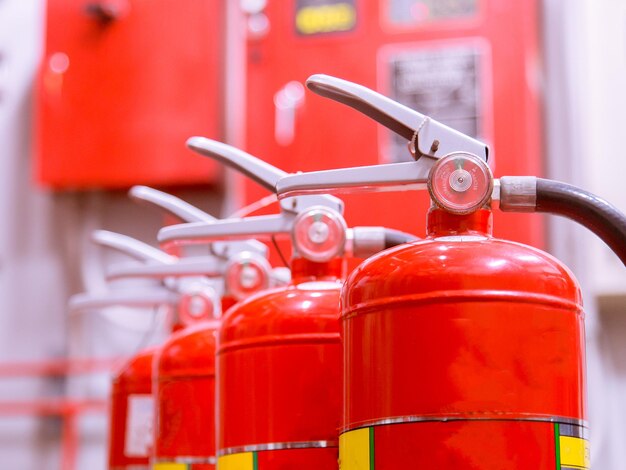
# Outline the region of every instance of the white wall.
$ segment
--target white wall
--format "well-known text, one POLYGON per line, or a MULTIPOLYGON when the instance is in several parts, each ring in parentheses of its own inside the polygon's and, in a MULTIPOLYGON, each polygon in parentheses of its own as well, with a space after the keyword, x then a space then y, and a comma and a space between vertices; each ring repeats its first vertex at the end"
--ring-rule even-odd
MULTIPOLYGON (((2 59, 0 77, 0 218, 0 337, 0 360, 33 359, 41 357, 59 357, 65 351, 65 334, 62 305, 67 291, 68 276, 62 258, 63 245, 59 237, 58 218, 65 209, 43 194, 31 191, 29 180, 30 165, 28 157, 30 150, 30 88, 39 50, 41 6, 38 0, 0 0, 0 55, 2 59)), ((9 419, 0 415, 0 461, 9 463, 14 468, 54 470, 53 462, 58 454, 55 440, 59 432, 59 421, 21 418, 9 419)), ((40 380, 1 382, 0 399, 34 397, 42 393, 58 391, 64 384, 40 380)))
MULTIPOLYGON (((626 193, 623 180, 626 176, 626 153, 621 149, 626 130, 626 7, 625 0, 544 0, 545 91, 546 143, 549 173, 552 177, 580 186, 605 198, 626 213, 626 193)), ((619 435, 622 423, 626 418, 626 355, 626 269, 614 254, 600 241, 586 230, 569 221, 551 218, 550 231, 551 251, 572 268, 583 287, 587 317, 587 364, 589 384, 589 406, 592 436, 591 451, 593 469, 616 470, 624 468, 626 450, 619 435)))

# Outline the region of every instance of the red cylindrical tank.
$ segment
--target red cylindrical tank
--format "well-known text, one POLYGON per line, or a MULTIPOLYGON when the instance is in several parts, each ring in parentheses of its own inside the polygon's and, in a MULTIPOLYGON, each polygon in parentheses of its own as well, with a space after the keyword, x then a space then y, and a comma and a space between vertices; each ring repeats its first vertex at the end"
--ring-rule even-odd
POLYGON ((189 470, 205 470, 214 469, 216 464, 215 449, 215 358, 216 338, 219 321, 206 321, 175 334, 162 346, 155 359, 155 391, 156 407, 154 461, 153 469, 170 469, 175 464, 189 470))
POLYGON ((339 295, 346 262, 342 259, 334 259, 326 263, 315 263, 299 258, 293 260, 291 285, 255 295, 232 308, 224 316, 219 332, 217 358, 218 468, 244 470, 259 470, 296 468, 300 470, 337 469, 337 433, 341 412, 341 349, 339 329, 339 295))
MULTIPOLYGON (((111 405, 109 420, 109 470, 149 470, 154 448, 154 434, 155 402, 153 394, 153 372, 154 362, 160 347, 147 348, 133 356, 113 379, 110 399, 111 405)), ((172 328, 174 332, 180 331, 185 326, 177 319, 172 328)))
POLYGON ((389 250, 367 260, 348 277, 342 295, 342 331, 344 339, 344 407, 340 448, 341 470, 454 469, 523 469, 588 468, 583 311, 580 290, 570 271, 553 257, 537 249, 491 237, 491 212, 484 209, 467 216, 452 215, 435 208, 428 215, 428 239, 389 250))
POLYGON ((152 397, 152 363, 157 348, 149 348, 135 355, 115 376, 112 383, 110 407, 109 450, 109 470, 148 470, 150 453, 152 449, 153 433, 154 401, 152 397))

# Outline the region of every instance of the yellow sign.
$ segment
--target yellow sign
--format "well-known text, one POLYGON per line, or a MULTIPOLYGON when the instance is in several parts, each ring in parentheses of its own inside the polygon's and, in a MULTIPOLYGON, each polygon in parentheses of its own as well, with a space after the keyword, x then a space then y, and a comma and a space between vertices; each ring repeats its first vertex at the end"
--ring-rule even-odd
POLYGON ((247 452, 243 453, 239 453, 218 457, 217 468, 219 470, 256 470, 256 456, 254 452, 247 452))
POLYGON ((341 434, 339 440, 339 466, 340 470, 373 470, 371 459, 373 449, 371 448, 374 428, 363 428, 341 434))
POLYGON ((354 6, 349 3, 338 3, 318 6, 308 6, 301 9, 297 12, 296 19, 296 25, 298 32, 307 35, 344 31, 352 30, 356 23, 356 11, 354 6))
POLYGON ((568 436, 559 436, 561 467, 573 467, 583 469, 589 469, 590 465, 590 457, 589 442, 586 440, 581 438, 568 436))

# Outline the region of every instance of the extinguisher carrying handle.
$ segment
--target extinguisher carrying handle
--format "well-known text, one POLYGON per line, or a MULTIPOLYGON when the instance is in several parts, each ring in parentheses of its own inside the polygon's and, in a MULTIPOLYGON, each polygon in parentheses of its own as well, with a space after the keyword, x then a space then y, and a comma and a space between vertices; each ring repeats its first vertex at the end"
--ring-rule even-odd
POLYGON ((205 222, 209 223, 215 221, 216 218, 185 201, 173 195, 146 186, 136 185, 131 188, 128 194, 130 198, 136 201, 151 204, 166 211, 181 220, 187 222, 205 222))
POLYGON ((274 191, 275 183, 288 173, 273 166, 268 163, 229 145, 203 137, 196 136, 188 139, 186 144, 189 149, 201 155, 206 156, 237 170, 270 191, 274 191))
POLYGON ((226 269, 226 263, 214 257, 204 257, 185 258, 179 259, 175 264, 154 264, 113 266, 106 275, 108 281, 132 278, 150 278, 162 280, 165 287, 169 290, 184 296, 202 295, 211 299, 213 312, 211 316, 215 316, 215 310, 218 303, 216 299, 224 290, 224 283, 223 276, 226 269))
POLYGON ((454 152, 465 152, 475 155, 487 163, 490 150, 487 145, 474 138, 470 137, 366 87, 349 81, 322 74, 310 76, 306 83, 307 87, 316 94, 336 101, 351 107, 373 119, 411 142, 416 160, 422 156, 438 158, 454 152))
MULTIPOLYGON (((136 201, 151 204, 167 212, 185 222, 194 222, 213 223, 218 219, 183 200, 175 196, 146 186, 137 185, 131 188, 128 196, 136 201)), ((226 259, 244 251, 252 251, 267 257, 268 249, 264 244, 253 239, 234 242, 229 244, 221 243, 211 244, 210 250, 215 255, 226 259)))
POLYGON ((375 120, 413 143, 416 161, 329 170, 286 175, 276 183, 276 191, 279 199, 335 191, 341 192, 416 190, 426 189, 430 172, 440 158, 453 153, 465 153, 473 155, 484 162, 488 161, 489 149, 487 145, 417 112, 365 87, 348 81, 325 75, 314 75, 307 80, 307 86, 316 93, 350 106, 375 120))
POLYGON ((108 281, 124 278, 155 278, 163 280, 165 287, 175 291, 179 289, 181 283, 176 279, 185 276, 219 277, 224 270, 225 262, 210 256, 185 259, 181 259, 168 254, 145 243, 128 236, 113 232, 102 230, 95 230, 92 235, 92 239, 100 245, 116 249, 145 263, 141 265, 133 265, 114 266, 107 272, 106 277, 108 281), (196 263, 198 268, 187 274, 181 274, 190 270, 183 267, 184 265, 196 263))
POLYGON ((410 149, 415 161, 321 171, 296 174, 283 177, 276 184, 277 196, 281 199, 332 191, 347 192, 372 191, 420 190, 427 189, 431 171, 443 157, 458 154, 474 157, 486 166, 489 155, 489 147, 475 138, 470 137, 361 85, 326 75, 313 75, 307 81, 307 87, 316 93, 347 105, 370 117, 408 140, 410 149))
MULTIPOLYGON (((159 243, 178 242, 185 240, 215 240, 234 239, 253 236, 274 236, 280 234, 288 234, 292 231, 297 215, 313 207, 326 207, 342 215, 344 206, 342 201, 334 196, 324 195, 312 195, 295 198, 291 198, 281 201, 280 206, 281 210, 280 214, 274 215, 248 217, 240 219, 228 219, 220 220, 210 224, 198 222, 165 227, 159 231, 158 237, 159 243)), ((187 144, 192 150, 221 162, 232 168, 242 172, 272 191, 276 192, 276 183, 289 174, 235 147, 202 137, 193 137, 188 140, 187 144)))
POLYGON ((296 215, 288 214, 258 216, 241 219, 224 219, 211 224, 199 223, 188 223, 165 227, 159 230, 157 239, 161 243, 175 242, 183 240, 203 239, 210 240, 226 240, 256 236, 285 234, 290 232, 296 215))
MULTIPOLYGON (((258 236, 290 233, 298 220, 298 215, 309 209, 323 207, 331 209, 340 214, 343 213, 343 202, 336 197, 323 194, 281 199, 281 211, 280 215, 249 217, 241 219, 219 221, 213 224, 194 223, 162 228, 158 236, 160 243, 176 243, 181 240, 196 239, 222 239, 254 235, 258 236)), ((285 172, 272 166, 245 152, 231 146, 202 137, 193 137, 186 142, 189 147, 201 154, 213 158, 234 168, 251 177, 269 189, 277 192, 279 182, 296 175, 290 176, 285 172)), ((395 244, 399 239, 403 241, 415 239, 412 235, 404 234, 398 239, 398 233, 381 227, 364 227, 349 231, 346 235, 348 252, 353 251, 356 257, 361 257, 360 253, 372 254, 395 244)), ((372 167, 371 171, 367 172, 367 178, 370 182, 373 175, 380 175, 380 167, 372 167)), ((407 178, 403 167, 399 169, 394 166, 394 171, 402 177, 407 178)), ((325 193, 329 189, 325 186, 316 193, 325 193)), ((413 183, 416 175, 412 175, 408 183, 413 183)), ((425 164, 420 161, 418 168, 425 164)), ((345 249, 340 247, 338 253, 345 249)))
POLYGON ((277 182, 276 190, 279 200, 295 197, 332 191, 337 192, 392 191, 413 189, 420 190, 427 188, 428 177, 435 162, 433 158, 422 158, 413 162, 395 163, 299 173, 286 176, 277 182))
POLYGON ((115 265, 108 271, 106 276, 107 280, 113 280, 125 278, 153 278, 160 279, 198 276, 219 278, 224 274, 225 263, 211 256, 201 256, 203 257, 181 258, 176 263, 170 264, 147 264, 141 265, 131 264, 115 265))
POLYGON ((93 242, 102 246, 114 249, 140 261, 145 262, 151 262, 159 264, 169 264, 176 263, 178 258, 168 254, 148 244, 128 236, 121 234, 105 230, 95 230, 91 237, 93 242))
POLYGON ((100 309, 113 306, 144 307, 152 307, 164 305, 177 305, 180 299, 180 295, 164 288, 155 288, 139 290, 135 289, 131 290, 126 290, 110 291, 104 294, 82 293, 73 295, 70 299, 68 305, 70 314, 80 313, 89 310, 100 309))
MULTIPOLYGON (((276 183, 289 174, 260 159, 232 146, 203 137, 193 137, 187 140, 187 147, 202 155, 206 156, 224 164, 240 172, 249 177, 272 192, 276 192, 276 183)), ((304 197, 286 201, 281 201, 281 213, 299 213, 313 206, 322 206, 330 208, 342 214, 344 207, 343 201, 335 197, 327 195, 304 197)))
POLYGON ((626 216, 620 210, 600 197, 569 184, 551 180, 527 176, 523 177, 500 177, 498 198, 501 210, 507 212, 544 212, 562 216, 575 221, 589 229, 605 242, 626 266, 626 216))

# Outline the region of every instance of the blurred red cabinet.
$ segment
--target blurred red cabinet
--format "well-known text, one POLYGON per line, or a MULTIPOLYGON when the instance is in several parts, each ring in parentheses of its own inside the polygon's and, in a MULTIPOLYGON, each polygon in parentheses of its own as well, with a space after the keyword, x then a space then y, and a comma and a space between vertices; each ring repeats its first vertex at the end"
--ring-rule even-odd
MULTIPOLYGON (((541 173, 540 113, 537 84, 539 15, 537 1, 472 0, 269 0, 263 9, 247 13, 250 32, 247 41, 247 111, 246 143, 248 151, 288 171, 325 169, 346 166, 368 165, 410 157, 405 143, 367 118, 346 107, 297 88, 313 73, 326 73, 363 84, 467 133, 478 136, 490 143, 496 162, 495 175, 537 175, 541 173)), ((383 224, 421 234, 428 202, 425 194, 381 193, 347 196, 347 219, 354 224, 383 224)), ((543 246, 543 221, 540 216, 496 213, 495 235, 537 246, 543 246)), ((247 188, 247 200, 255 200, 263 191, 251 184, 247 188)))
POLYGON ((45 50, 38 80, 36 104, 37 124, 37 179, 45 185, 59 189, 106 188, 125 187, 137 183, 160 185, 207 183, 215 179, 217 167, 210 161, 195 156, 185 149, 185 140, 192 135, 205 135, 220 139, 224 13, 222 0, 48 0, 45 50))

